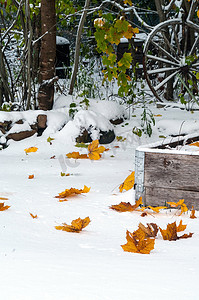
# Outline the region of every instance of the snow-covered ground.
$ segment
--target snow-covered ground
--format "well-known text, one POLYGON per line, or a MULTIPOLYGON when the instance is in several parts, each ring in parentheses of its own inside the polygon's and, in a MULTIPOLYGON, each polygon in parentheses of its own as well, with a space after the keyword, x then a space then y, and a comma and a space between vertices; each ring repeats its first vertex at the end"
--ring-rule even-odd
MULTIPOLYGON (((66 154, 73 151, 88 152, 83 148, 75 147, 74 137, 77 133, 77 127, 74 121, 69 121, 61 131, 54 130, 59 127, 59 122, 63 123, 63 115, 57 115, 56 121, 52 116, 50 125, 41 137, 34 136, 19 142, 10 141, 10 146, 0 152, 0 197, 6 197, 10 200, 0 200, 11 207, 7 210, 0 212, 0 283, 0 300, 106 300, 143 300, 147 299, 156 300, 194 300, 199 299, 198 283, 199 269, 199 213, 196 212, 197 219, 189 219, 190 212, 178 217, 174 211, 167 210, 158 214, 152 214, 141 218, 141 211, 117 213, 108 207, 121 201, 134 203, 134 191, 119 193, 118 187, 134 169, 134 156, 136 147, 145 144, 164 140, 162 136, 173 134, 199 132, 199 111, 193 113, 177 108, 158 109, 153 107, 156 122, 151 139, 144 135, 140 138, 133 134, 132 130, 134 126, 140 126, 141 107, 133 111, 133 117, 122 124, 115 126, 116 135, 127 139, 122 141, 115 141, 106 147, 111 149, 103 154, 99 161, 66 159, 66 154), (124 252, 120 245, 126 244, 126 230, 133 232, 141 221, 144 224, 152 222, 165 229, 167 224, 176 221, 177 225, 181 219, 187 226, 186 233, 193 232, 192 238, 170 242, 164 241, 159 233, 155 243, 155 247, 149 255, 124 252), (90 216, 91 222, 81 233, 72 233, 56 230, 55 226, 60 225, 64 222, 68 224, 79 217, 84 218, 90 216), (55 196, 66 189, 73 187, 82 189, 85 185, 91 188, 90 193, 71 197, 65 202, 59 202, 55 196), (37 152, 26 154, 24 149, 32 146, 37 147, 37 152), (60 176, 61 172, 70 173, 70 176, 60 176), (38 218, 33 219, 29 213, 37 214, 38 218), (49 136, 54 139, 50 143, 46 141, 49 136), (27 178, 34 173, 34 179, 27 178)), ((59 114, 64 113, 64 105, 56 105, 59 114)), ((103 105, 97 110, 103 114, 103 105)), ((110 114, 111 107, 105 111, 110 114)), ((199 151, 199 148, 193 147, 195 151, 199 151)))

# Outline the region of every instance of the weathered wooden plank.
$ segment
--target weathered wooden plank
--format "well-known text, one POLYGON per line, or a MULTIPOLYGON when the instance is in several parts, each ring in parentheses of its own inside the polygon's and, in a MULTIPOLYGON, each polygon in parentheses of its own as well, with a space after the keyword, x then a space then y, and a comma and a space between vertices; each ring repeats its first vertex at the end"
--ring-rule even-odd
POLYGON ((199 156, 195 155, 178 154, 162 153, 158 153, 146 152, 145 155, 144 178, 144 186, 148 187, 172 189, 184 190, 195 191, 199 191, 199 156))
POLYGON ((185 204, 189 207, 187 208, 191 209, 193 205, 195 209, 199 209, 199 192, 187 191, 173 189, 157 188, 152 188, 146 187, 145 192, 145 205, 158 206, 162 206, 166 205, 166 202, 177 202, 181 199, 185 199, 185 204))

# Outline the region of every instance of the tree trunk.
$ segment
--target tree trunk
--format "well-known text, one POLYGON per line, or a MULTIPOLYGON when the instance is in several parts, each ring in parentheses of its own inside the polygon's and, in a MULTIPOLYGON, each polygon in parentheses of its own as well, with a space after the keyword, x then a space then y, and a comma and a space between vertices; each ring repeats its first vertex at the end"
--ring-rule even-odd
POLYGON ((55 0, 41 0, 41 33, 43 36, 41 41, 40 64, 40 75, 39 77, 40 85, 38 93, 38 97, 39 109, 48 110, 52 109, 54 98, 54 82, 53 78, 55 77, 55 69, 56 47, 56 19, 55 4, 55 0))
POLYGON ((85 3, 84 10, 81 17, 77 32, 76 42, 75 51, 74 62, 73 71, 72 73, 70 86, 69 91, 69 95, 72 95, 76 78, 78 69, 79 61, 80 52, 81 38, 82 33, 84 24, 86 18, 87 12, 88 7, 89 9, 90 0, 85 0, 85 3))

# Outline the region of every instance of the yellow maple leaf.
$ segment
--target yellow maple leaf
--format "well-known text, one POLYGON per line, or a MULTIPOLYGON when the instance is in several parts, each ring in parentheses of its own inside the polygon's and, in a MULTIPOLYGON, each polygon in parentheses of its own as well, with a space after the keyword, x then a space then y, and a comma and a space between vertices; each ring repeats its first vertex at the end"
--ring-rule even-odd
POLYGON ((136 236, 135 236, 127 230, 126 235, 127 242, 125 245, 121 245, 124 251, 136 253, 148 254, 154 249, 155 239, 149 238, 144 239, 143 235, 136 238, 136 236))
POLYGON ((155 114, 152 116, 157 117, 162 117, 162 115, 160 114, 156 114, 155 116, 155 114))
POLYGON ((187 206, 185 206, 187 205, 183 203, 181 206, 181 211, 180 215, 183 213, 187 212, 188 210, 187 206))
MULTIPOLYGON (((88 187, 84 185, 84 188, 83 189, 79 189, 73 188, 67 189, 64 191, 58 194, 60 195, 56 196, 54 197, 56 198, 64 198, 75 195, 76 194, 88 193, 90 191, 90 187, 89 189, 88 187)), ((60 200, 60 202, 61 202, 65 200, 60 200)))
POLYGON ((199 19, 199 10, 197 10, 197 16, 199 19))
POLYGON ((23 150, 27 153, 26 154, 33 152, 35 152, 39 149, 36 147, 30 147, 23 150))
POLYGON ((94 160, 99 160, 101 157, 101 153, 102 153, 107 149, 103 146, 97 147, 99 146, 99 142, 98 140, 94 140, 93 142, 88 145, 88 153, 89 151, 88 155, 89 159, 94 160))
POLYGON ((163 209, 167 209, 167 207, 166 206, 162 206, 156 207, 149 206, 146 208, 149 208, 153 210, 154 212, 159 213, 159 211, 163 209))
POLYGON ((190 218, 193 219, 197 218, 195 215, 195 210, 193 206, 192 205, 191 215, 190 213, 190 218))
POLYGON ((123 0, 124 4, 130 4, 128 5, 132 6, 132 1, 130 0, 124 0, 124 2, 123 0))
POLYGON ((34 179, 34 174, 30 175, 29 174, 28 179, 34 179))
POLYGON ((180 199, 177 203, 175 202, 167 202, 167 205, 168 203, 171 207, 175 208, 182 205, 184 203, 184 199, 180 199))
POLYGON ((65 223, 64 222, 62 226, 55 226, 56 229, 59 230, 70 232, 74 232, 78 233, 79 232, 84 228, 91 222, 89 217, 87 217, 84 219, 79 218, 77 219, 72 221, 70 226, 65 223))
POLYGON ((135 172, 133 171, 125 180, 119 187, 119 191, 122 192, 124 190, 128 191, 129 190, 132 188, 133 188, 135 180, 135 172))
POLYGON ((4 211, 8 209, 10 206, 6 205, 5 207, 4 203, 0 203, 0 211, 4 211))
POLYGON ((181 209, 181 211, 180 215, 183 213, 188 211, 188 209, 185 203, 184 204, 184 199, 180 199, 177 203, 173 202, 167 202, 167 204, 168 204, 173 208, 177 208, 179 205, 181 209))
POLYGON ((81 154, 78 152, 74 152, 70 153, 66 154, 66 155, 68 158, 79 159, 87 159, 88 158, 87 154, 81 154))

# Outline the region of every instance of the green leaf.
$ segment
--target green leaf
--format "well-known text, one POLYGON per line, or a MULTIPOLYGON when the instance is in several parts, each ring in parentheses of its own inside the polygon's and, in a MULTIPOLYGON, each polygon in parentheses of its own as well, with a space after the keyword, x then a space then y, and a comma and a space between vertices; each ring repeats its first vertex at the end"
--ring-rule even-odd
POLYGON ((47 142, 50 143, 55 139, 53 138, 51 138, 50 135, 47 139, 47 142))
POLYGON ((74 146, 77 147, 84 148, 88 148, 88 145, 82 142, 80 143, 78 143, 74 146))

